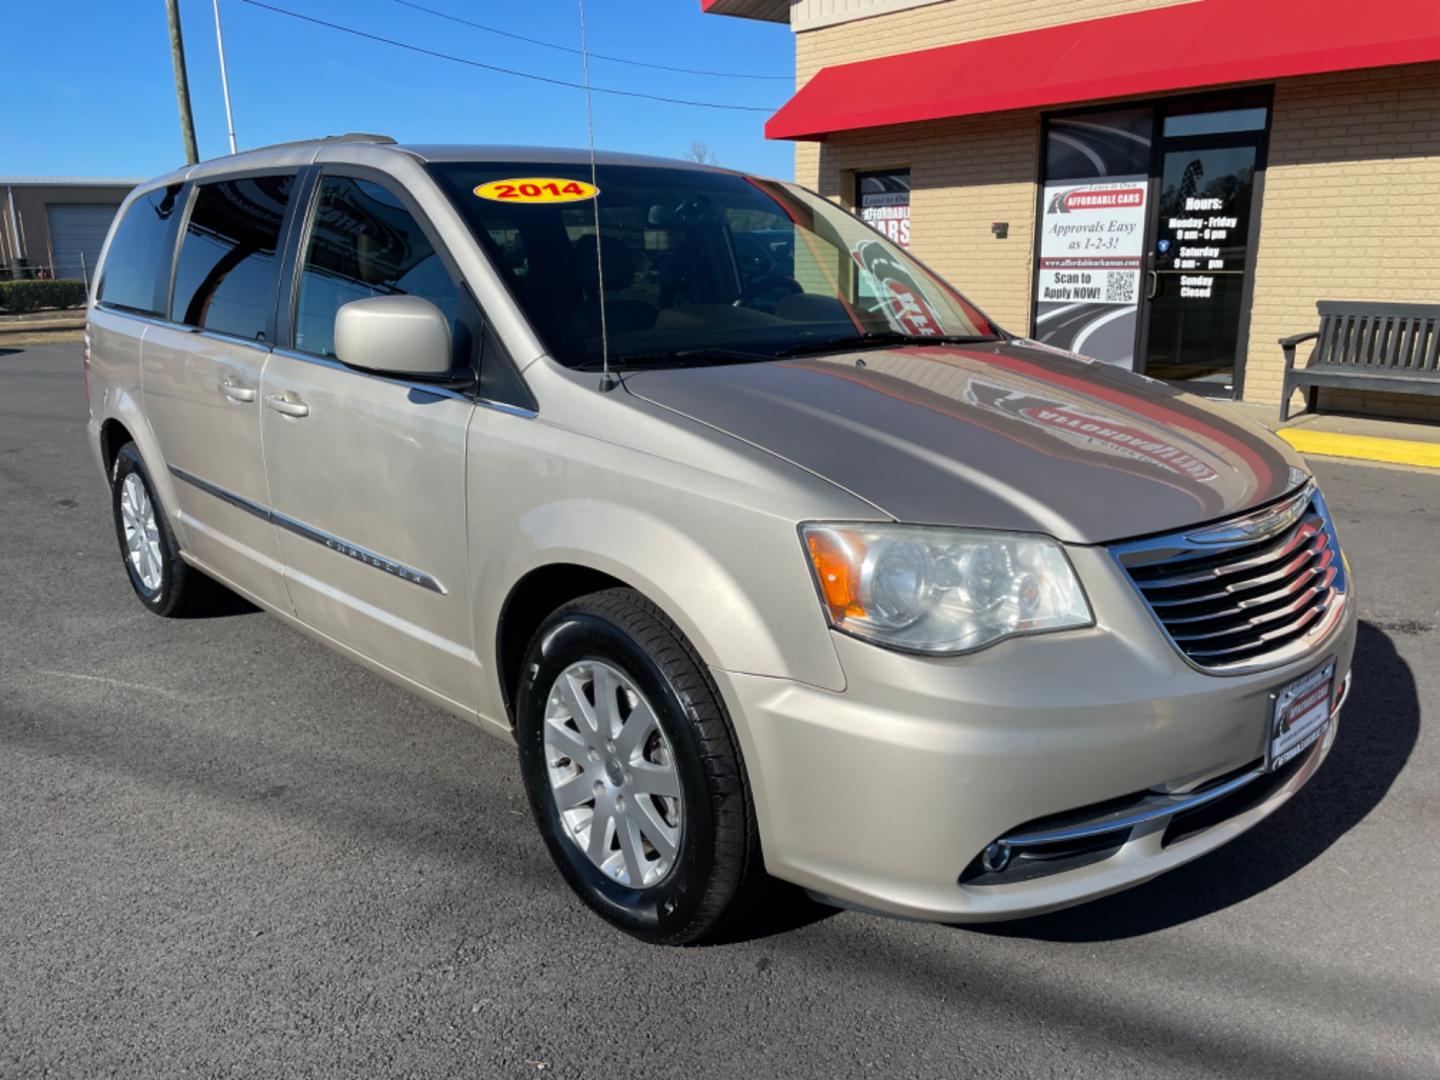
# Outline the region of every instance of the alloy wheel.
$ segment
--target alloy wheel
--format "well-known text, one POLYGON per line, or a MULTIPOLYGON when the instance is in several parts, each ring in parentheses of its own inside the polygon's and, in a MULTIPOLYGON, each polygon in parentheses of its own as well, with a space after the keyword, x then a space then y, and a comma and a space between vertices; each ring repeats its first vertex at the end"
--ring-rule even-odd
POLYGON ((552 793, 566 836, 609 878, 633 888, 644 888, 660 883, 674 866, 680 849, 683 806, 679 776, 672 751, 650 703, 625 673, 600 661, 588 660, 572 664, 559 674, 547 695, 544 730, 545 759, 552 793))
POLYGON ((146 589, 153 592, 159 589, 163 579, 163 563, 159 527, 154 507, 139 472, 131 472, 123 479, 120 506, 127 556, 134 571, 146 589))

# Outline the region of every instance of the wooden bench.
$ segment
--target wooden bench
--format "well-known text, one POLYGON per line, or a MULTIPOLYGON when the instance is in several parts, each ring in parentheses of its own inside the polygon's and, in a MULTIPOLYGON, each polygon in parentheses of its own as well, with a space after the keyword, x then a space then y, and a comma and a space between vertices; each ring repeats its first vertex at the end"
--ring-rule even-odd
POLYGON ((1318 387, 1440 395, 1440 305, 1321 301, 1316 305, 1321 319, 1318 330, 1279 340, 1284 354, 1284 381, 1279 420, 1287 421, 1292 390, 1307 387, 1307 411, 1316 412, 1318 387), (1317 341, 1304 368, 1294 368, 1296 346, 1311 340, 1317 341))

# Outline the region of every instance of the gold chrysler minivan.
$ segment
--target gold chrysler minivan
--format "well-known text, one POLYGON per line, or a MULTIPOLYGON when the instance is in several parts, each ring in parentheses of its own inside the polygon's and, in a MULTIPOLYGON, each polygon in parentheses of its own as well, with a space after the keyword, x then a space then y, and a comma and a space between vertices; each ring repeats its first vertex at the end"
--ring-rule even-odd
POLYGON ((123 563, 140 601, 161 616, 202 610, 219 583, 376 671, 515 744, 535 820, 561 874, 591 908, 638 938, 678 944, 714 933, 773 875, 838 904, 914 918, 966 923, 1057 909, 1141 882, 1224 844, 1278 808, 1315 773, 1334 741, 1355 643, 1354 600, 1333 523, 1313 478, 1287 446, 1219 404, 1008 334, 907 253, 835 205, 795 185, 687 163, 525 148, 409 146, 358 134, 277 146, 190 167, 139 186, 111 227, 89 311, 86 357, 91 443, 108 480, 123 563))

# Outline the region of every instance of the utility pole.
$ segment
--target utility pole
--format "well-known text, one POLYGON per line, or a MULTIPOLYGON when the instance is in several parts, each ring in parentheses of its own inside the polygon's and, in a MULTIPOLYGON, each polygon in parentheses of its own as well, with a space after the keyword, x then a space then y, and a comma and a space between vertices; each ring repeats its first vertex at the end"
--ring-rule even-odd
POLYGON ((228 77, 219 6, 219 0, 212 0, 215 24, 219 65, 227 122, 230 154, 238 153, 228 81, 228 77))
POLYGON ((178 9, 178 0, 166 0, 167 15, 181 130, 188 164, 198 163, 198 151, 196 142, 185 61, 183 39, 178 9))

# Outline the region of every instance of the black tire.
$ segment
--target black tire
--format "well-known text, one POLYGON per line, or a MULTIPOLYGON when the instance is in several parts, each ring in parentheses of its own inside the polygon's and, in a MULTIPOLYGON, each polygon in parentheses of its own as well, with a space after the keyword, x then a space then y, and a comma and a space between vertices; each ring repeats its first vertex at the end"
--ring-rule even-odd
POLYGON ((765 878, 753 805, 738 746, 718 692, 693 647, 659 609, 634 590, 617 588, 585 596, 558 609, 536 631, 525 657, 516 698, 516 723, 521 769, 537 825, 561 875, 586 904, 612 924, 643 941, 680 946, 711 936, 746 910, 765 878), (571 838, 560 817, 548 776, 544 738, 546 698, 559 675, 575 662, 598 659, 626 673, 648 700, 673 754, 683 800, 683 826, 675 863, 660 881, 645 888, 632 888, 602 873, 571 838))
POLYGON ((178 543, 135 443, 126 443, 117 453, 111 471, 112 512, 123 565, 136 595, 145 606, 162 617, 186 617, 194 614, 214 601, 217 588, 211 580, 180 559, 178 543), (128 556, 121 502, 125 479, 132 474, 137 474, 155 511, 161 555, 161 574, 158 586, 153 589, 147 587, 128 556))

